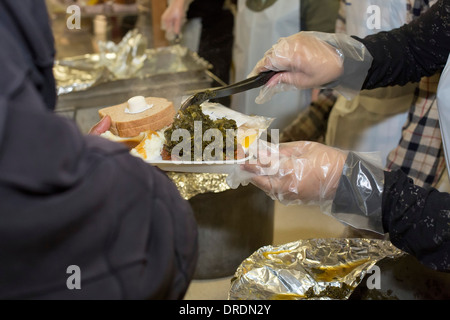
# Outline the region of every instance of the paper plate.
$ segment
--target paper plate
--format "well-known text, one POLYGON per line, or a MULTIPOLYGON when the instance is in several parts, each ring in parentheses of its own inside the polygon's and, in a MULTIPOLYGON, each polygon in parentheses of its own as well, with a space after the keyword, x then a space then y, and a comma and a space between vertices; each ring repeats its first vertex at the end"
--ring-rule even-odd
POLYGON ((146 161, 151 164, 158 167, 164 171, 176 172, 197 173, 207 173, 230 174, 234 170, 236 166, 243 164, 254 157, 249 156, 242 159, 237 160, 219 161, 167 161, 163 160, 157 161, 146 161))

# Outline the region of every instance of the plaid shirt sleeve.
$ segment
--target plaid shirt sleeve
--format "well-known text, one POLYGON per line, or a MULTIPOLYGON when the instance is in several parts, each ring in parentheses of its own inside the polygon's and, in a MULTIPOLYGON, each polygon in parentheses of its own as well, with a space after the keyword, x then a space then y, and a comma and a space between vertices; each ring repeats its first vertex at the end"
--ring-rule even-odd
POLYGON ((323 141, 327 128, 327 124, 330 112, 337 99, 337 94, 331 89, 324 89, 321 90, 317 99, 309 105, 307 109, 300 113, 296 119, 287 127, 282 132, 280 135, 280 142, 282 143, 296 141, 314 141, 319 142, 323 141))
POLYGON ((439 123, 439 116, 437 107, 436 94, 440 76, 437 75, 432 77, 423 79, 416 90, 414 99, 411 106, 406 124, 402 129, 402 135, 399 144, 388 156, 386 169, 392 171, 397 170, 401 170, 414 180, 415 184, 422 187, 434 187, 445 170, 445 163, 442 140, 439 123))
MULTIPOLYGON (((440 130, 436 96, 440 75, 436 75, 431 77, 423 78, 416 90, 414 98, 408 115, 408 119, 402 130, 402 135, 399 144, 388 156, 386 169, 392 171, 397 170, 401 170, 413 179, 414 183, 418 186, 426 188, 431 187, 435 187, 445 170, 445 162, 442 139, 440 130)), ((415 20, 437 2, 437 0, 408 0, 407 6, 410 20, 415 20)))

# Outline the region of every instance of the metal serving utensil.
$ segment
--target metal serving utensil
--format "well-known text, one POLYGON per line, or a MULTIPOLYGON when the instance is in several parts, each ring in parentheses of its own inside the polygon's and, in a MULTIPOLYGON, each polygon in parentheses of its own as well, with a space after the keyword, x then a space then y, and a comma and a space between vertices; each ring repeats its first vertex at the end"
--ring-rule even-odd
POLYGON ((239 93, 255 88, 260 87, 267 83, 272 77, 274 75, 279 72, 273 71, 267 71, 261 73, 258 75, 236 83, 231 85, 220 87, 216 89, 207 90, 199 92, 191 96, 187 99, 183 103, 180 108, 180 112, 184 110, 188 107, 192 105, 199 105, 205 101, 210 99, 226 97, 235 94, 239 93))

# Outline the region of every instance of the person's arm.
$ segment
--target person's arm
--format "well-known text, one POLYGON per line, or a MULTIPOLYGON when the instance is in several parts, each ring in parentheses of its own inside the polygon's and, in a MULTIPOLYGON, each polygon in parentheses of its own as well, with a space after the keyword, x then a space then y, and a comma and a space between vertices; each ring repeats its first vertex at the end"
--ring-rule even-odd
POLYGON ((388 173, 383 170, 380 164, 375 163, 370 154, 359 154, 352 152, 346 152, 317 143, 307 142, 294 142, 280 145, 258 145, 258 163, 247 163, 230 175, 227 180, 232 187, 250 182, 266 192, 270 197, 286 205, 295 204, 309 204, 320 205, 322 211, 342 222, 355 228, 375 232, 382 235, 389 232, 392 244, 414 256, 425 265, 436 270, 450 272, 450 194, 440 193, 433 189, 425 190, 416 186, 401 172, 388 173))
MULTIPOLYGON (((197 230, 190 203, 182 199, 177 189, 164 173, 141 160, 130 155, 128 148, 99 137, 82 135, 75 122, 53 113, 55 90, 52 72, 53 62, 50 31, 44 28, 48 21, 43 1, 29 0, 26 4, 0 0, 0 37, 3 45, 0 50, 0 185, 0 299, 127 299, 182 299, 195 270, 197 251, 197 230), (67 285, 70 275, 66 270, 71 266, 79 266, 81 290, 70 290, 67 285), (26 23, 39 28, 18 27, 26 23), (21 37, 26 32, 26 41, 21 37)), ((94 128, 103 131, 109 124, 104 122, 94 128)))
POLYGON ((383 214, 383 224, 385 231, 389 233, 391 242, 397 247, 413 255, 424 264, 436 270, 450 272, 450 194, 440 192, 433 188, 424 189, 417 186, 401 171, 394 172, 385 172, 385 181, 382 210, 383 214))
POLYGON ((419 82, 422 77, 433 75, 443 69, 448 59, 450 51, 450 0, 442 0, 437 3, 428 11, 418 19, 398 29, 369 36, 363 39, 353 37, 363 43, 373 57, 373 61, 367 77, 362 89, 370 89, 393 85, 403 85, 409 82, 419 82))
POLYGON ((14 94, 7 97, 0 95, 0 109, 7 110, 3 138, 0 142, 0 211, 1 215, 0 246, 1 257, 0 272, 0 298, 85 299, 181 299, 186 291, 195 269, 197 252, 196 224, 189 203, 182 199, 177 189, 164 173, 133 156, 121 145, 96 136, 83 136, 73 122, 52 113, 43 106, 41 98, 29 80, 25 79, 25 83, 18 86, 14 94), (65 286, 69 276, 65 270, 72 265, 78 266, 81 271, 81 290, 70 290, 65 286))
POLYGON ((393 85, 401 85, 414 81, 418 82, 423 76, 430 76, 444 68, 450 52, 450 0, 441 0, 425 14, 411 24, 398 29, 387 32, 383 32, 361 39, 347 35, 315 32, 301 32, 285 38, 281 38, 272 48, 268 50, 252 71, 251 76, 268 70, 279 71, 262 88, 256 102, 263 103, 269 100, 276 93, 296 88, 330 88, 334 89, 349 99, 353 98, 360 90, 393 85))
POLYGON ((186 19, 186 7, 185 0, 174 0, 169 2, 169 6, 166 8, 161 17, 161 26, 164 31, 177 35, 181 33, 181 29, 186 19))
POLYGON ((357 154, 351 152, 347 158, 332 206, 332 215, 343 222, 352 224, 355 228, 361 228, 379 233, 388 233, 391 242, 400 249, 414 256, 425 265, 435 270, 450 272, 450 194, 438 192, 435 188, 424 189, 417 186, 402 171, 388 172, 372 164, 357 154))

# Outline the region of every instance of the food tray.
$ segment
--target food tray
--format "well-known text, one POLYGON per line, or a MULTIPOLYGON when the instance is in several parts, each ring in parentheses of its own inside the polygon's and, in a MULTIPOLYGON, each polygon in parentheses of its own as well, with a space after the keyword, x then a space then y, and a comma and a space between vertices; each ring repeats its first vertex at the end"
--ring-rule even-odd
POLYGON ((162 96, 172 99, 177 96, 181 96, 187 91, 209 88, 216 81, 221 81, 209 71, 212 67, 208 62, 186 47, 176 45, 167 47, 146 50, 147 58, 143 66, 136 74, 126 79, 116 79, 107 68, 102 66, 100 54, 90 54, 68 58, 63 60, 56 61, 54 67, 54 73, 57 86, 58 100, 57 111, 62 111, 81 108, 89 108, 112 105, 128 100, 132 96, 138 95, 149 96, 162 96))
POLYGON ((253 158, 251 155, 245 158, 237 160, 221 161, 167 161, 163 160, 157 161, 146 161, 149 163, 159 168, 164 171, 173 172, 198 173, 209 173, 224 174, 228 174, 232 173, 235 169, 235 167, 245 163, 253 158))

